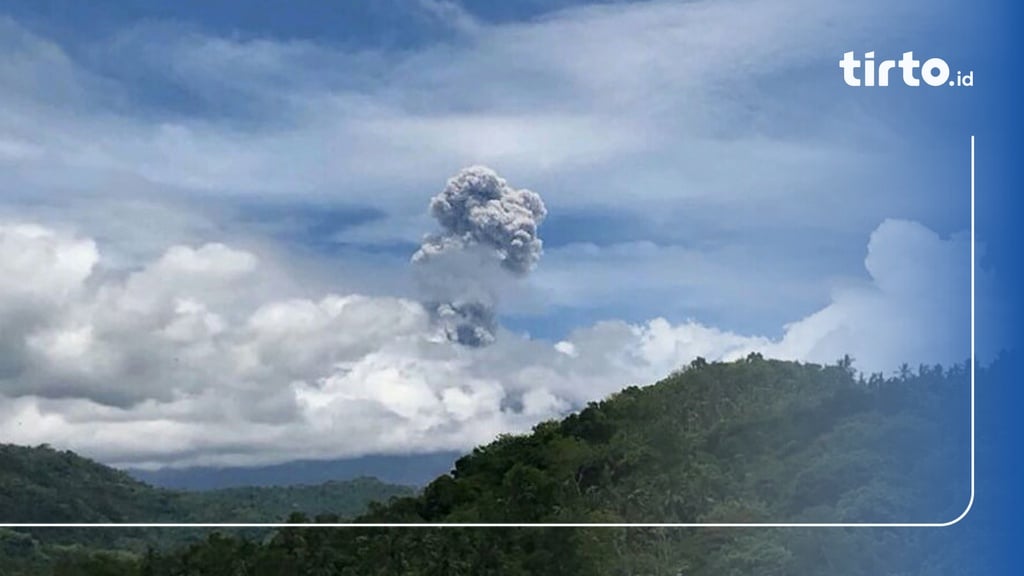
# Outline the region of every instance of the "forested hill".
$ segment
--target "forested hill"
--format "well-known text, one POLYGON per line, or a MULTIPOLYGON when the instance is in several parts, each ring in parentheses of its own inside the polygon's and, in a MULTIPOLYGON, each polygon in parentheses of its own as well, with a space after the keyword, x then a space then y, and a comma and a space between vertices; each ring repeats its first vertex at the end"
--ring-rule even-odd
POLYGON ((197 492, 175 491, 157 488, 136 480, 127 474, 66 451, 59 451, 47 446, 31 447, 0 445, 0 522, 19 523, 228 522, 265 522, 282 521, 293 513, 328 513, 350 518, 364 511, 370 501, 386 501, 392 497, 414 493, 412 488, 385 484, 370 478, 300 486, 237 488, 197 492))
POLYGON ((857 377, 848 358, 830 366, 768 360, 755 355, 733 363, 707 363, 699 358, 686 369, 652 386, 628 388, 563 420, 543 423, 526 436, 504 436, 457 461, 453 474, 439 477, 419 495, 376 508, 363 519, 372 521, 483 522, 935 522, 953 519, 966 505, 969 494, 969 374, 966 366, 905 368, 894 377, 857 377))
MULTIPOLYGON (((832 367, 776 361, 755 355, 729 364, 698 361, 653 386, 626 389, 560 421, 541 423, 528 435, 502 437, 458 460, 453 473, 439 477, 418 494, 373 506, 355 522, 868 522, 947 521, 961 513, 969 496, 969 373, 966 366, 906 368, 892 377, 859 377, 847 358, 832 367)), ((212 575, 228 574, 589 575, 785 575, 811 574, 918 575, 956 572, 956 546, 944 546, 937 557, 929 546, 930 531, 578 529, 430 529, 364 527, 327 530, 290 528, 258 541, 220 533, 179 550, 136 557, 98 556, 72 568, 81 574, 212 575), (936 572, 935 566, 951 566, 954 572, 936 572), (925 555, 937 564, 921 565, 925 555), (843 565, 841 573, 824 569, 843 565)))

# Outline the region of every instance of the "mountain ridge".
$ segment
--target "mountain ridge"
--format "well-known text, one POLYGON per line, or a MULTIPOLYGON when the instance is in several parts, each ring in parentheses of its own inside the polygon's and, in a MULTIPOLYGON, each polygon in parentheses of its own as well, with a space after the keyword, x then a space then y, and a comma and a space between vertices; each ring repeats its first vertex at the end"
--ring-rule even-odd
POLYGON ((421 454, 397 455, 370 455, 352 458, 316 460, 297 460, 271 465, 246 467, 238 466, 222 467, 206 466, 149 470, 127 467, 119 468, 134 478, 152 485, 164 488, 193 491, 200 491, 247 486, 293 486, 303 484, 315 484, 335 480, 344 480, 362 477, 372 477, 388 484, 411 486, 423 486, 438 476, 448 472, 462 453, 451 450, 421 454))
MULTIPOLYGON (((942 522, 959 512, 969 491, 969 365, 904 367, 891 377, 857 375, 848 357, 828 366, 766 359, 753 354, 733 362, 707 362, 700 358, 651 386, 629 387, 560 420, 541 422, 529 434, 503 435, 459 458, 449 473, 440 475, 420 491, 372 503, 342 531, 289 527, 256 535, 208 532, 205 540, 133 555, 91 548, 66 559, 70 574, 111 574, 157 576, 252 574, 564 575, 568 574, 734 576, 753 573, 777 576, 820 573, 822 566, 857 564, 857 575, 920 575, 940 573, 908 560, 926 557, 931 545, 921 532, 868 531, 591 529, 561 530, 555 528, 426 530, 357 526, 363 523, 597 523, 942 522)), ((53 552, 47 561, 27 553, 17 574, 40 574, 61 553, 53 552)), ((940 563, 959 563, 957 542, 944 544, 940 563)), ((290 522, 336 522, 337 516, 294 514, 290 522)), ((7 535, 8 547, 24 551, 32 544, 7 535)))
POLYGON ((112 523, 271 522, 284 520, 292 513, 314 514, 330 513, 349 518, 362 511, 370 501, 379 501, 414 493, 414 488, 388 484, 374 478, 363 477, 299 485, 270 487, 238 487, 196 492, 173 490, 153 486, 134 478, 126 472, 99 463, 66 450, 58 450, 46 444, 34 447, 0 444, 0 523, 112 523))

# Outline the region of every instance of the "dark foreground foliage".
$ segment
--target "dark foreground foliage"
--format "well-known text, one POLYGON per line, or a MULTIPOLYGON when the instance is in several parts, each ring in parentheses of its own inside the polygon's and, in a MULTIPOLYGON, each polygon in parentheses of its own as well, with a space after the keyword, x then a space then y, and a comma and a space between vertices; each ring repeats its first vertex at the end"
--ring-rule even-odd
MULTIPOLYGON (((451 474, 439 477, 419 494, 373 506, 355 522, 385 523, 538 522, 939 522, 954 519, 964 507, 969 494, 969 367, 904 369, 894 377, 856 377, 848 358, 831 367, 775 361, 752 355, 743 361, 710 364, 701 360, 651 387, 626 389, 559 422, 542 423, 526 436, 505 436, 459 460, 451 474)), ((539 575, 767 575, 838 574, 891 575, 963 574, 956 546, 935 547, 934 531, 886 530, 591 528, 315 528, 291 527, 258 539, 219 533, 183 548, 131 556, 80 551, 56 562, 56 574, 210 575, 347 574, 467 575, 488 574, 539 575)))

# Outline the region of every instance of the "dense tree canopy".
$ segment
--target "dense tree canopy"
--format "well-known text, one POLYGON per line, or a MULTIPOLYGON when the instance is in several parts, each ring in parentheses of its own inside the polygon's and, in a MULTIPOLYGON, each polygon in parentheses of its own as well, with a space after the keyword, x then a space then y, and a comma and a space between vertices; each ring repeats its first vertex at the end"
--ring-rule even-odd
MULTIPOLYGON (((236 488, 196 492, 174 491, 156 488, 135 480, 123 472, 81 457, 69 451, 58 451, 46 445, 32 448, 0 444, 0 523, 201 523, 224 522, 252 523, 281 521, 293 513, 314 514, 328 509, 338 517, 351 518, 365 511, 369 503, 415 493, 413 488, 385 484, 371 478, 304 486, 236 488)), ((198 529, 39 529, 28 532, 0 529, 0 576, 12 573, 39 574, 56 566, 71 566, 83 558, 91 567, 133 561, 149 548, 165 549, 186 544, 204 536, 198 529), (110 551, 93 554, 97 549, 110 551)), ((240 533, 251 538, 262 536, 266 531, 252 530, 240 533)))
MULTIPOLYGON (((653 386, 628 388, 560 421, 541 423, 528 435, 504 436, 458 460, 451 474, 439 477, 418 493, 375 504, 354 522, 437 522, 937 522, 952 519, 963 509, 969 494, 969 366, 906 368, 893 377, 856 376, 849 358, 830 366, 767 360, 755 354, 730 364, 698 361, 653 386)), ((935 560, 929 533, 889 530, 730 529, 370 528, 321 529, 296 527, 278 531, 260 540, 220 532, 179 549, 126 557, 106 553, 85 557, 71 573, 173 575, 270 574, 406 574, 410 575, 541 574, 675 575, 904 574, 958 573, 956 546, 943 547, 943 557, 935 560)), ((35 545, 23 535, 12 534, 3 546, 21 549, 35 545)), ((309 520, 310 516, 292 515, 291 521, 309 520)))

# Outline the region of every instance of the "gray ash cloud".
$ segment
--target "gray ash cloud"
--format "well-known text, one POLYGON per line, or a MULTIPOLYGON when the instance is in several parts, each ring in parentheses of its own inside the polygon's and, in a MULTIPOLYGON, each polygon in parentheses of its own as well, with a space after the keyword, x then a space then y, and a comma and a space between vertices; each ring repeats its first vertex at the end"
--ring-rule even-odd
POLYGON ((473 166, 462 170, 448 181, 444 189, 430 200, 430 214, 441 224, 441 232, 428 235, 412 258, 428 306, 451 340, 467 346, 484 346, 494 341, 497 327, 496 308, 499 296, 508 284, 527 275, 536 265, 542 254, 542 242, 537 231, 547 212, 541 197, 530 190, 514 188, 488 167, 473 166))

